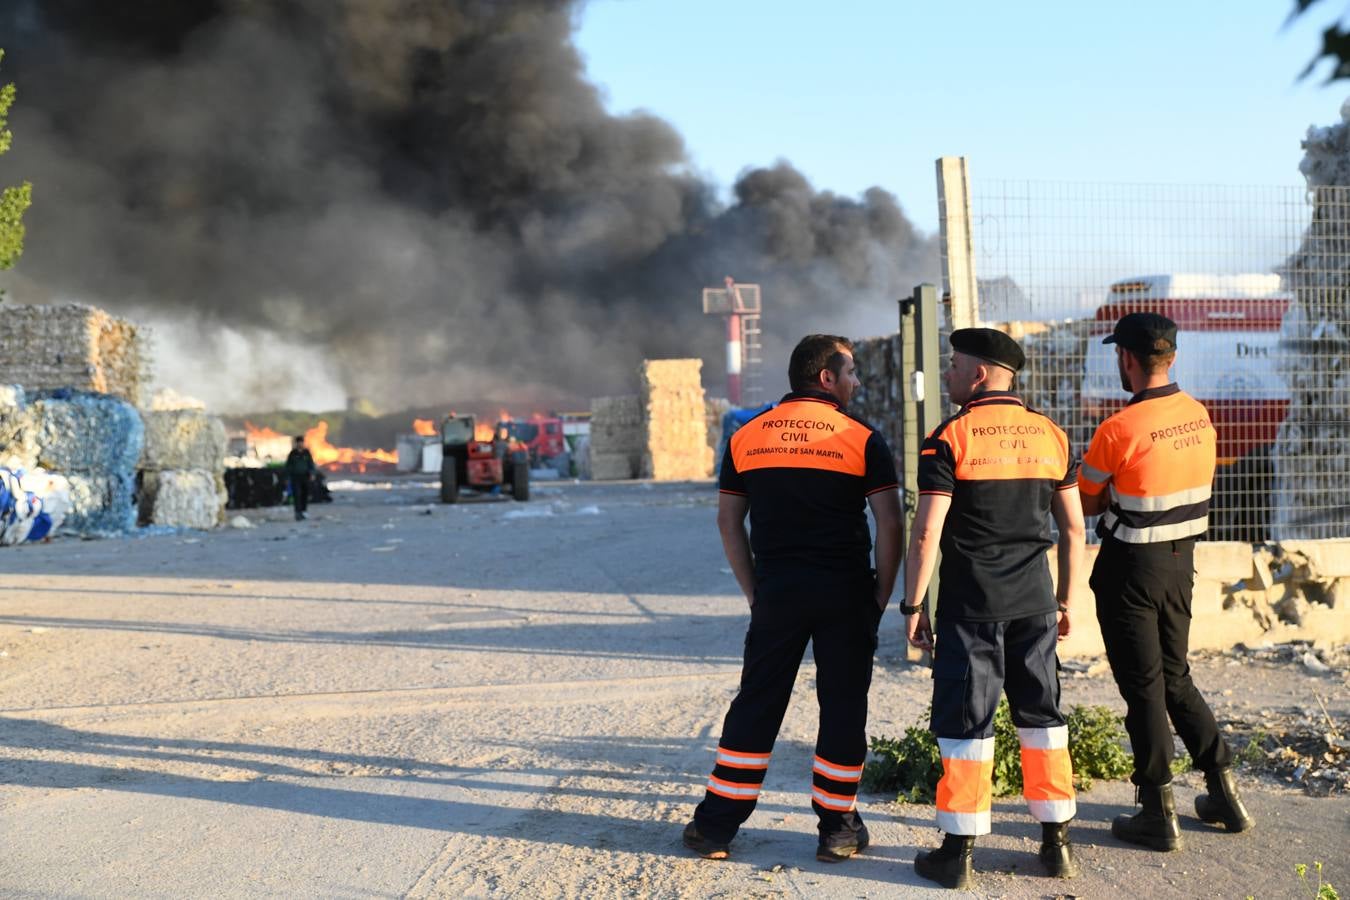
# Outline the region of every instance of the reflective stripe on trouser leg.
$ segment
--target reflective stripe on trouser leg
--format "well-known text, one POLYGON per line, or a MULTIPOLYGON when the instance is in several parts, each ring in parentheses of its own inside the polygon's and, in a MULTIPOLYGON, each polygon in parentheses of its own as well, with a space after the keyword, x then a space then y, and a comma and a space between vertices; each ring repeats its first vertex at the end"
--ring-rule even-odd
POLYGON ((994 737, 971 739, 938 738, 943 767, 943 774, 938 784, 936 801, 938 827, 945 833, 966 836, 978 836, 991 832, 992 778, 994 751, 994 737))
POLYGON ((852 766, 836 764, 817 755, 814 757, 812 797, 814 803, 830 811, 842 813, 852 812, 856 806, 856 795, 863 769, 861 764, 852 766))
POLYGON ((1068 733, 1066 725, 1047 728, 1018 728, 1024 784, 1024 795, 1031 815, 1041 823, 1057 823, 1070 821, 1077 812, 1070 755, 1068 749, 1068 733))
POLYGON ((713 771, 709 778, 706 788, 709 793, 728 800, 753 802, 757 799, 770 759, 770 753, 753 753, 734 750, 719 746, 713 771))

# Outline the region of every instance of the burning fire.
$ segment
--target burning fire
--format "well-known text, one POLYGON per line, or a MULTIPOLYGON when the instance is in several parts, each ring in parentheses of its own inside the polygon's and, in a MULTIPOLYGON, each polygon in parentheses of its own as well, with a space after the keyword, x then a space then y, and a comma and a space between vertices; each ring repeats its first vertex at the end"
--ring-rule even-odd
POLYGON ((329 425, 325 420, 321 420, 317 425, 305 432, 306 445, 315 461, 316 465, 331 471, 352 471, 360 473, 366 472, 368 467, 384 468, 397 462, 397 453, 386 450, 360 450, 332 445, 327 438, 329 425))
POLYGON ((423 436, 436 436, 438 432, 435 421, 431 419, 425 419, 415 418, 413 422, 413 429, 415 434, 423 436))

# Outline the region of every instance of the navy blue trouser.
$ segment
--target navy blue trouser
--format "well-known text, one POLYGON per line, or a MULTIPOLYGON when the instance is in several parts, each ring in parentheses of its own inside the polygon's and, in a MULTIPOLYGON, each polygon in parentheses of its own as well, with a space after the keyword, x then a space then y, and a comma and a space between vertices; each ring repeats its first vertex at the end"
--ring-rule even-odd
POLYGON ((753 812, 807 644, 811 643, 815 659, 820 720, 812 773, 812 806, 818 816, 821 836, 859 830, 863 826, 854 806, 867 748, 866 733, 867 701, 881 612, 875 604, 875 581, 870 571, 854 576, 782 572, 757 576, 755 601, 747 634, 740 689, 726 714, 714 768, 694 817, 698 830, 709 839, 728 842, 753 812))
POLYGON ((1108 538, 1103 541, 1090 580, 1107 655, 1120 692, 1127 705, 1125 724, 1136 764, 1131 780, 1138 785, 1160 786, 1170 782, 1174 750, 1169 720, 1186 746, 1195 767, 1207 772, 1232 765, 1232 750, 1219 732, 1213 713, 1192 680, 1187 659, 1193 584, 1193 540, 1148 544, 1132 544, 1108 538))

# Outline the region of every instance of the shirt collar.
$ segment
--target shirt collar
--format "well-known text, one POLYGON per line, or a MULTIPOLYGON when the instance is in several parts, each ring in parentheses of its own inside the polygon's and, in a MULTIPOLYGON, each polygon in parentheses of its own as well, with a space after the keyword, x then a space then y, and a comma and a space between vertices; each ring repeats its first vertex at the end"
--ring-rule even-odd
POLYGON ((831 395, 823 391, 809 390, 804 391, 792 391, 784 395, 780 403, 784 403, 792 401, 810 401, 827 403, 833 406, 837 409, 842 409, 836 399, 831 395))
POLYGON ((971 397, 963 407, 967 408, 985 405, 1012 405, 1025 406, 1024 402, 1014 391, 1001 391, 990 390, 978 392, 971 397))
POLYGON ((1171 383, 1167 385, 1143 390, 1133 395, 1131 399, 1127 405, 1129 405, 1148 400, 1169 396, 1181 392, 1177 383, 1171 383))

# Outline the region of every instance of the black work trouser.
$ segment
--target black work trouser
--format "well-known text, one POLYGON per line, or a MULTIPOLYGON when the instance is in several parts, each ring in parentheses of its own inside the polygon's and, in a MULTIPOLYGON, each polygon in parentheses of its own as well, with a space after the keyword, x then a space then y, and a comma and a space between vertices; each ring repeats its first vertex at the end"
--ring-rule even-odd
POLYGON ((712 840, 729 841, 754 810, 808 640, 815 656, 820 719, 812 771, 812 806, 818 816, 821 837, 862 829, 862 822, 854 807, 867 748, 866 733, 867 701, 881 612, 875 604, 875 579, 869 570, 852 577, 845 575, 802 577, 802 573, 773 573, 756 577, 756 598, 747 635, 740 689, 727 712, 712 775, 694 818, 700 833, 712 840))
POLYGON ((1162 786, 1172 781, 1170 764, 1174 754, 1169 720, 1182 740, 1196 768, 1206 772, 1232 764, 1232 751, 1220 734, 1213 713, 1192 681, 1187 660, 1192 602, 1194 540, 1144 544, 1132 544, 1110 538, 1104 539, 1089 582, 1096 598, 1097 614, 1113 675, 1127 707, 1125 722, 1136 764, 1132 779, 1136 785, 1162 786))
POLYGON ((290 484, 294 507, 294 511, 297 517, 303 515, 307 509, 310 490, 310 475, 290 476, 290 484))

